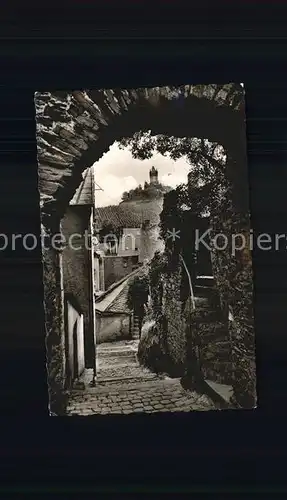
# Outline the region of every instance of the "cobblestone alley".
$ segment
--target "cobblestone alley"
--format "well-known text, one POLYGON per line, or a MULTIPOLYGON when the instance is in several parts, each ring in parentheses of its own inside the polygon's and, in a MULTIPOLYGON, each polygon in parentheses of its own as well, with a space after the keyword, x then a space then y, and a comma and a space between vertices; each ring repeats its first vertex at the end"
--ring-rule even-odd
POLYGON ((81 416, 96 415, 141 413, 168 412, 187 412, 195 410, 207 411, 215 408, 214 404, 207 396, 184 390, 180 383, 180 379, 171 379, 167 377, 159 376, 140 366, 137 360, 137 340, 102 344, 97 348, 98 360, 98 370, 96 387, 88 387, 92 377, 92 370, 86 370, 80 380, 86 385, 84 390, 73 390, 70 395, 67 412, 69 416, 81 416))

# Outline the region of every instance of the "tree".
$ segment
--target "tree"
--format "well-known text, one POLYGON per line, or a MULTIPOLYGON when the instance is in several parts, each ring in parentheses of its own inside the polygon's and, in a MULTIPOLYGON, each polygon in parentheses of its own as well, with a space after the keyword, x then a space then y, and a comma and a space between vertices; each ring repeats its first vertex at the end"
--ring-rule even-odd
POLYGON ((135 158, 144 159, 148 159, 152 157, 155 152, 157 152, 163 155, 169 155, 172 160, 176 160, 182 157, 186 157, 187 161, 191 164, 197 163, 200 160, 207 159, 208 161, 212 160, 213 166, 218 167, 217 163, 223 161, 226 154, 221 146, 205 139, 193 138, 179 138, 172 136, 159 135, 157 136, 152 136, 151 131, 147 132, 137 132, 131 137, 122 139, 118 144, 120 148, 128 147, 135 158))
POLYGON ((144 189, 140 183, 135 189, 133 189, 128 192, 124 192, 122 196, 122 201, 131 201, 141 199, 154 199, 158 197, 162 197, 165 193, 169 192, 172 188, 168 186, 165 186, 160 183, 156 185, 151 185, 146 182, 144 182, 144 189))
MULTIPOLYGON (((203 211, 209 209, 209 205, 212 205, 217 202, 219 194, 224 188, 226 181, 225 175, 226 153, 221 145, 209 141, 205 139, 193 138, 182 138, 163 136, 165 135, 152 136, 151 131, 147 132, 138 132, 129 138, 123 138, 119 144, 120 149, 126 147, 130 149, 134 158, 143 159, 151 158, 155 152, 157 152, 174 160, 184 157, 191 167, 189 178, 189 186, 193 188, 193 193, 197 198, 193 200, 198 204, 200 201, 204 203, 203 211)), ((158 189, 164 194, 172 189, 159 185, 158 189)))
POLYGON ((129 199, 129 193, 125 191, 124 193, 123 191, 122 197, 122 201, 128 201, 129 199))
POLYGON ((246 158, 245 153, 241 148, 242 140, 238 142, 239 146, 232 144, 227 152, 220 144, 210 142, 209 140, 200 138, 180 138, 172 136, 163 136, 165 135, 152 136, 151 131, 145 132, 136 132, 132 137, 124 138, 118 143, 120 148, 128 147, 135 158, 142 159, 150 159, 156 151, 163 155, 167 155, 174 160, 184 157, 191 166, 194 174, 194 180, 201 183, 213 181, 218 185, 222 178, 234 188, 230 192, 234 209, 239 214, 244 217, 249 208, 249 198, 247 180, 246 158))

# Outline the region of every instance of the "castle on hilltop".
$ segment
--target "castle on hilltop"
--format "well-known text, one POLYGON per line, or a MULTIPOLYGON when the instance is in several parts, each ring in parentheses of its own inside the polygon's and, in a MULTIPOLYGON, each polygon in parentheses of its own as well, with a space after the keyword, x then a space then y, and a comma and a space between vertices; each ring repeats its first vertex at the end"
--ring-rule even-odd
POLYGON ((151 185, 155 185, 159 184, 158 177, 158 170, 153 166, 150 170, 149 175, 150 179, 150 183, 151 185))
POLYGON ((158 175, 158 171, 153 165, 149 172, 149 182, 145 181, 143 187, 140 183, 136 188, 130 190, 129 192, 124 192, 122 196, 122 202, 133 201, 138 200, 145 201, 163 197, 166 192, 170 191, 171 187, 163 185, 159 182, 158 175))

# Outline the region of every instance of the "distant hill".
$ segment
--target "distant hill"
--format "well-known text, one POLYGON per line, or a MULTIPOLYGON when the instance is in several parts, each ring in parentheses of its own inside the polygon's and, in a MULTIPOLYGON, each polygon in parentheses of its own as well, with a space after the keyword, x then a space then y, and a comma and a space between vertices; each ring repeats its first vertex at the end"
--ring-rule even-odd
POLYGON ((117 205, 112 205, 101 207, 97 207, 95 210, 95 219, 94 223, 96 228, 100 229, 107 226, 115 228, 132 228, 141 227, 148 222, 152 226, 158 225, 160 222, 160 214, 162 211, 163 206, 164 194, 170 191, 173 188, 157 183, 157 185, 145 183, 144 188, 140 186, 137 188, 127 193, 124 193, 123 200, 117 205))

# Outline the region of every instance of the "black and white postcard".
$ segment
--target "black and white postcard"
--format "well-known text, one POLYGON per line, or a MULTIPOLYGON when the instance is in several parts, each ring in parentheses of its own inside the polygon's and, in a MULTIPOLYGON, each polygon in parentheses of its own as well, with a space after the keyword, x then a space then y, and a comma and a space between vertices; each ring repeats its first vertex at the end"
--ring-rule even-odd
POLYGON ((252 258, 253 233, 250 226, 248 172, 246 145, 244 83, 229 83, 154 87, 150 88, 37 92, 35 96, 43 269, 47 372, 51 416, 82 416, 168 412, 186 412, 225 409, 251 409, 256 407, 256 380, 252 258))

